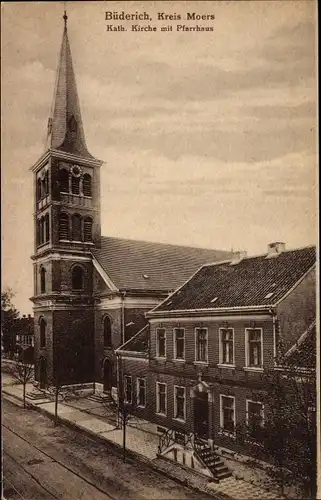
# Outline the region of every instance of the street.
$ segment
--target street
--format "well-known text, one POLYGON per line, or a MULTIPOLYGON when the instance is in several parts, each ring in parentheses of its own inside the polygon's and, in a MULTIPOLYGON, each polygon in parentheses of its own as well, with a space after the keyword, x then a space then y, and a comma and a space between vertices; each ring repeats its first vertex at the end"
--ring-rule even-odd
POLYGON ((45 500, 54 498, 82 500, 94 498, 96 500, 113 499, 204 499, 206 495, 197 493, 180 485, 158 473, 133 462, 124 463, 121 458, 113 454, 112 450, 88 437, 62 426, 54 427, 53 422, 44 416, 32 410, 24 410, 2 397, 3 465, 3 499, 45 500))

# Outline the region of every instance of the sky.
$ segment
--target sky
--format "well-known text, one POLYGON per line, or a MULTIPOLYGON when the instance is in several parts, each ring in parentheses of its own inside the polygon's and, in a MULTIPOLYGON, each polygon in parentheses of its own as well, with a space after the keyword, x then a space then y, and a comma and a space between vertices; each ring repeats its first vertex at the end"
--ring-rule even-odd
MULTIPOLYGON (((104 161, 101 171, 102 235, 228 250, 246 250, 249 255, 266 252, 267 243, 284 240, 288 249, 316 243, 316 201, 317 168, 316 143, 316 3, 308 0, 281 1, 175 2, 67 2, 68 30, 88 149, 97 158, 104 161), (152 17, 150 25, 158 28, 157 32, 131 32, 131 25, 138 22, 113 21, 115 25, 124 24, 126 32, 106 31, 105 11, 132 13, 145 11, 152 17), (215 15, 215 21, 157 21, 157 13, 179 14, 184 18, 187 12, 215 15), (211 26, 215 30, 203 32, 177 32, 177 24, 211 26), (172 25, 172 32, 160 32, 159 27, 172 25)), ((3 2, 2 7, 2 90, 1 94, 2 136, 2 288, 11 287, 15 293, 14 303, 21 313, 32 312, 33 276, 31 256, 33 252, 33 180, 30 168, 44 152, 45 134, 52 101, 56 71, 63 29, 64 2, 3 2)), ((141 27, 149 22, 138 21, 141 27)))

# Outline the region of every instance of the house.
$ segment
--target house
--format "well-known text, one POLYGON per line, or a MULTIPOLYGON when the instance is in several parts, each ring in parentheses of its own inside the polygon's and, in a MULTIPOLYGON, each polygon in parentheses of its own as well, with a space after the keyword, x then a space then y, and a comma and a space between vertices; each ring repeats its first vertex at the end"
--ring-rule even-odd
POLYGON ((18 318, 14 321, 15 341, 16 347, 16 351, 19 360, 23 360, 29 363, 34 363, 34 318, 30 314, 27 316, 24 314, 22 318, 18 318))
POLYGON ((40 386, 57 383, 70 384, 96 384, 96 389, 109 390, 116 385, 116 361, 115 350, 143 327, 146 323, 145 313, 157 305, 171 292, 183 283, 202 264, 228 258, 230 252, 145 242, 101 236, 101 195, 100 172, 103 162, 93 157, 87 147, 67 29, 67 16, 64 14, 64 26, 51 116, 49 116, 45 151, 31 169, 34 183, 34 252, 32 256, 34 271, 34 290, 31 299, 33 303, 35 327, 35 377, 40 386))
POLYGON ((190 440, 203 441, 210 449, 215 448, 231 454, 241 451, 236 439, 236 426, 241 422, 263 421, 265 415, 261 397, 264 390, 264 369, 277 369, 277 356, 280 351, 287 352, 298 342, 302 342, 302 332, 310 331, 315 319, 315 273, 316 251, 314 246, 293 250, 286 250, 283 243, 278 242, 268 245, 267 254, 247 258, 245 253, 236 253, 233 258, 217 263, 205 264, 187 281, 160 304, 146 314, 150 324, 116 351, 119 358, 120 375, 126 400, 134 401, 134 411, 137 416, 150 422, 151 430, 157 433, 157 428, 162 428, 166 443, 175 449, 175 440, 190 440))

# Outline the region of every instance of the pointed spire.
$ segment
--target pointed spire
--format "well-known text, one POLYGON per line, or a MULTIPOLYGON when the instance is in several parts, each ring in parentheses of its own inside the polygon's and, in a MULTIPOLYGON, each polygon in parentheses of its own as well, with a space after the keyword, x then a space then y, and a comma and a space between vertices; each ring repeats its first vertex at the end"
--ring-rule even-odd
POLYGON ((64 28, 56 81, 54 96, 51 114, 48 123, 47 139, 46 144, 47 148, 56 149, 89 158, 94 158, 90 154, 87 149, 82 121, 78 95, 75 76, 73 68, 72 59, 67 29, 67 22, 68 16, 64 10, 64 28))

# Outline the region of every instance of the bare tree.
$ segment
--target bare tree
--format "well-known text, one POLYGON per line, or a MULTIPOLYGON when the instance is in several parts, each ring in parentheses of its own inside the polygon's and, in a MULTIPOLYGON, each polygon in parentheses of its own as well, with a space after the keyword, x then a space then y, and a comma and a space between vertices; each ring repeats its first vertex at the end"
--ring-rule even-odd
MULTIPOLYGON (((312 359, 303 368, 282 356, 282 369, 266 371, 264 375, 264 392, 260 394, 260 399, 264 404, 264 422, 260 421, 244 422, 238 425, 236 430, 237 440, 247 448, 254 459, 253 464, 255 468, 257 459, 261 460, 268 459, 272 465, 266 469, 267 474, 276 481, 283 495, 285 486, 294 486, 301 485, 304 492, 305 498, 315 498, 316 484, 316 374, 312 359)), ((311 356, 316 356, 312 352, 311 356)))
POLYGON ((17 362, 12 365, 10 372, 13 378, 23 385, 23 405, 26 409, 26 385, 33 380, 34 374, 34 368, 33 364, 24 362, 17 362))

